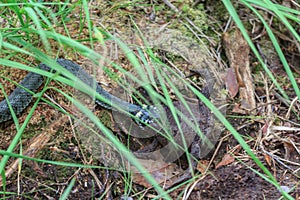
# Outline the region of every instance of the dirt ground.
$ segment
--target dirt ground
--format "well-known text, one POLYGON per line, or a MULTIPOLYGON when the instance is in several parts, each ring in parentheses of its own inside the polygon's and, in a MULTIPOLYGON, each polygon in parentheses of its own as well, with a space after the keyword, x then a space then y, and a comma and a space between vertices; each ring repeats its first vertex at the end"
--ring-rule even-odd
MULTIPOLYGON (((237 33, 235 24, 231 21, 221 1, 199 1, 187 4, 175 2, 171 5, 149 1, 133 4, 120 1, 112 2, 93 1, 89 3, 90 17, 94 26, 100 27, 130 44, 130 34, 136 25, 140 27, 162 27, 166 26, 192 38, 201 37, 211 53, 211 58, 218 68, 224 68, 223 72, 219 74, 225 88, 230 91, 226 94, 227 118, 244 139, 254 153, 272 174, 283 190, 292 190, 288 193, 295 199, 300 199, 299 172, 300 166, 299 101, 295 101, 293 106, 282 99, 251 51, 243 41, 242 36, 237 33), (253 95, 243 93, 240 89, 243 83, 253 86, 253 95), (233 65, 247 65, 248 62, 249 73, 243 68, 237 73, 233 65), (188 28, 188 20, 194 26, 192 30, 198 30, 197 35, 188 28), (234 34, 234 41, 230 43, 230 38, 234 34), (252 78, 244 78, 247 73, 252 78), (230 52, 235 55, 230 58, 230 52), (238 74, 243 76, 240 80, 238 74)), ((22 170, 18 173, 18 161, 10 159, 6 169, 6 198, 11 199, 58 199, 74 176, 76 180, 68 199, 155 199, 158 195, 155 190, 145 183, 140 177, 128 178, 129 174, 107 169, 94 169, 60 166, 45 162, 23 161, 22 170)), ((175 178, 170 181, 169 195, 174 199, 279 199, 281 194, 276 187, 259 175, 264 173, 247 154, 229 131, 223 129, 218 141, 210 153, 200 159, 195 170, 195 179, 189 178, 190 181, 177 183, 175 178)), ((14 152, 18 153, 22 148, 23 154, 36 158, 97 166, 103 166, 103 160, 94 158, 90 150, 82 148, 80 139, 74 134, 72 119, 44 103, 40 102, 30 122, 24 132, 21 143, 14 152)), ((242 5, 237 3, 238 14, 246 25, 249 34, 259 49, 261 54, 280 84, 288 94, 291 99, 295 99, 296 95, 277 55, 271 45, 265 30, 255 15, 242 5)), ((272 14, 262 11, 263 16, 271 25, 299 85, 300 58, 299 46, 284 27, 272 18, 272 14)), ((97 107, 94 112, 107 127, 125 144, 130 140, 132 149, 138 150, 150 144, 154 144, 155 138, 137 141, 126 136, 123 129, 117 129, 111 121, 111 112, 97 107)), ((82 9, 76 6, 65 16, 70 20, 65 24, 72 38, 79 41, 90 37, 87 26, 80 27, 82 9)), ((167 64, 169 59, 186 76, 196 69, 192 63, 154 48, 155 55, 167 64)), ((16 126, 11 122, 0 124, 0 149, 6 150, 16 133, 16 126)), ((89 65, 89 61, 69 48, 62 50, 53 42, 53 57, 59 50, 59 55, 76 61, 81 65, 89 65)), ((49 90, 46 94, 55 100, 62 108, 68 108, 70 112, 77 112, 71 109, 72 104, 60 94, 49 90)), ((170 164, 172 174, 176 172, 179 178, 187 167, 186 159, 182 158, 170 164)), ((0 66, 2 76, 10 77, 17 81, 21 80, 25 73, 11 68, 6 71, 0 66)), ((116 58, 108 53, 111 58, 126 69, 131 67, 123 54, 116 58)), ((108 83, 107 90, 112 91, 115 85, 109 77, 102 75, 101 82, 108 83)), ((52 81, 49 85, 64 90, 72 90, 52 81)), ((54 30, 65 35, 63 25, 56 25, 54 30)), ((30 107, 19 118, 22 123, 25 119, 30 107)), ((11 93, 13 86, 5 85, 6 92, 11 93)), ((95 45, 94 50, 103 50, 101 45, 95 45)), ((48 6, 55 12, 56 6, 48 6)), ((83 44, 90 46, 89 41, 84 41, 83 44)), ((107 45, 109 53, 113 47, 107 45)), ((0 100, 4 98, 1 92, 0 100)), ((116 75, 123 75, 117 71, 116 75)), ((189 149, 193 151, 193 146, 189 149)))

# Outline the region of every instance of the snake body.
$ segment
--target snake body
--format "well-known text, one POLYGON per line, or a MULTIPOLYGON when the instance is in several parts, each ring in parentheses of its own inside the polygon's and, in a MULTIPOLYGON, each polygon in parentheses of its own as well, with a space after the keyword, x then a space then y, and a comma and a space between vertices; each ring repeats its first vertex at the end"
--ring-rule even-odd
MULTIPOLYGON (((136 121, 136 122, 140 124, 140 122, 148 124, 152 122, 153 118, 158 118, 159 116, 157 110, 154 106, 142 105, 138 105, 129 103, 111 94, 105 90, 96 82, 94 78, 90 75, 77 64, 72 61, 60 58, 55 61, 60 65, 70 72, 78 78, 84 83, 91 87, 95 86, 96 92, 102 96, 107 101, 103 102, 96 98, 95 103, 107 109, 112 109, 116 108, 134 116, 136 121)), ((33 98, 33 94, 27 91, 37 92, 36 91, 42 84, 45 78, 41 75, 30 71, 20 83, 18 87, 5 99, 0 102, 0 123, 10 120, 12 117, 7 101, 9 101, 11 106, 13 110, 16 115, 20 114, 31 102, 33 98)), ((38 67, 46 71, 50 71, 51 67, 47 66, 48 65, 42 63, 38 67)))

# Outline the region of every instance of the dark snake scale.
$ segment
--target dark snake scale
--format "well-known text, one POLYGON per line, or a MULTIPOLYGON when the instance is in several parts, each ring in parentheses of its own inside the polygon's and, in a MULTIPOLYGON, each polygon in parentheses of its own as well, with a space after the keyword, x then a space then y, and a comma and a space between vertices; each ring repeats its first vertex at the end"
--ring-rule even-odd
MULTIPOLYGON (((77 64, 72 61, 60 58, 55 61, 60 65, 70 72, 78 78, 84 83, 91 87, 96 83, 96 92, 103 97, 106 101, 105 103, 97 99, 94 101, 99 105, 107 109, 112 109, 116 108, 134 116, 137 123, 140 124, 140 122, 148 124, 151 123, 154 118, 160 118, 157 110, 154 106, 142 105, 138 105, 129 103, 119 98, 114 96, 106 91, 97 83, 94 78, 90 75, 77 64)), ((16 115, 20 114, 30 103, 33 98, 33 94, 27 91, 29 90, 35 93, 44 81, 44 77, 38 73, 29 72, 21 82, 19 86, 10 94, 8 98, 1 101, 0 104, 0 123, 10 120, 12 117, 11 112, 7 103, 7 99, 9 101, 16 115)), ((46 71, 50 71, 51 67, 44 64, 40 64, 39 68, 46 71)))

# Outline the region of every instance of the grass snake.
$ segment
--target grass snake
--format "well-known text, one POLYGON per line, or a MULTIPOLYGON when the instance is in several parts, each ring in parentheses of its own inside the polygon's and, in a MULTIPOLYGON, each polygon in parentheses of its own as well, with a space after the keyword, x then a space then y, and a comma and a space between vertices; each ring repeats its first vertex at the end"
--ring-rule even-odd
MULTIPOLYGON (((138 124, 144 123, 148 124, 152 122, 153 118, 160 118, 156 108, 154 106, 142 105, 138 105, 129 103, 113 95, 106 91, 97 83, 93 77, 84 70, 77 64, 72 61, 60 58, 55 61, 78 78, 84 83, 91 87, 96 86, 96 92, 108 101, 104 102, 97 99, 94 101, 99 105, 107 109, 112 109, 116 108, 120 109, 128 114, 132 115, 138 124)), ((33 98, 33 94, 27 91, 36 92, 39 87, 41 86, 44 81, 44 77, 41 75, 30 71, 20 83, 18 87, 5 99, 0 102, 0 123, 10 120, 12 117, 7 101, 9 101, 15 114, 18 115, 29 105, 33 98)), ((39 68, 46 71, 50 71, 51 67, 47 66, 47 65, 43 63, 39 65, 39 68)))

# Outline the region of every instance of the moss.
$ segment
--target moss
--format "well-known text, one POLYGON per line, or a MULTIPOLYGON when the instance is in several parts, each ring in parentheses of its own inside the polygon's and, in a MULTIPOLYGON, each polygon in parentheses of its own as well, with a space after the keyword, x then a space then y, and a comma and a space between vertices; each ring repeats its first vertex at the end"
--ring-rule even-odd
POLYGON ((101 110, 97 116, 101 122, 102 122, 104 126, 112 130, 113 128, 113 124, 110 112, 106 110, 102 109, 104 110, 101 110))
MULTIPOLYGON (((197 7, 192 7, 192 2, 186 1, 185 2, 185 3, 181 8, 182 13, 177 17, 180 19, 182 19, 187 18, 192 21, 193 25, 202 31, 202 32, 207 30, 209 28, 208 25, 208 17, 205 13, 203 9, 203 7, 200 3, 197 7)), ((170 28, 173 28, 179 30, 179 31, 187 36, 192 37, 194 37, 194 35, 186 25, 184 22, 183 24, 181 20, 175 20, 170 26, 170 28)), ((191 26, 190 23, 189 26, 191 26)))

